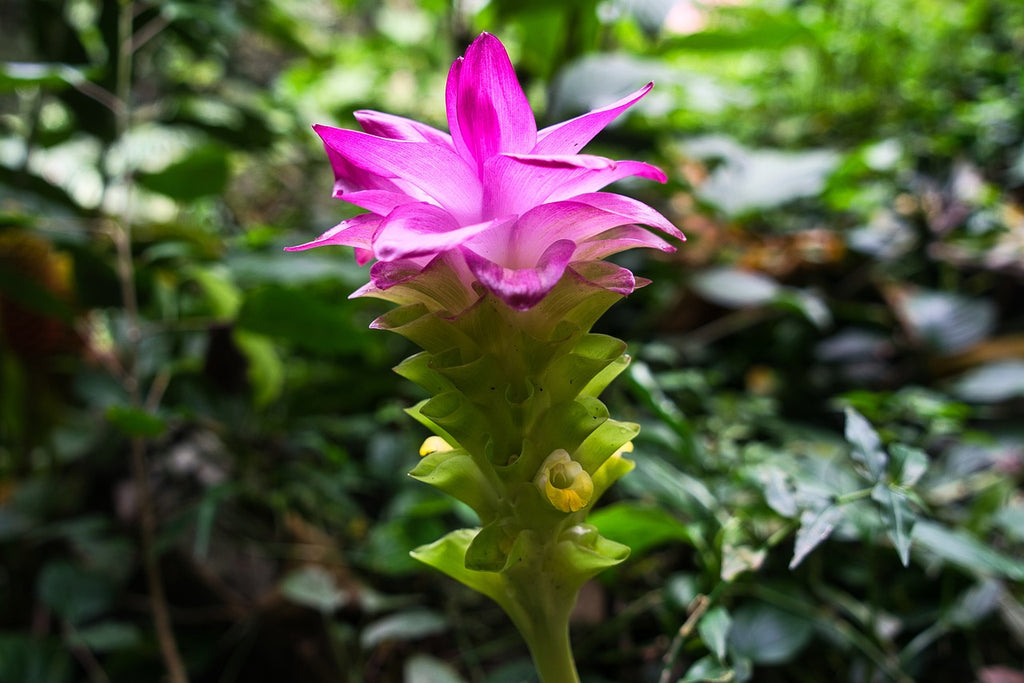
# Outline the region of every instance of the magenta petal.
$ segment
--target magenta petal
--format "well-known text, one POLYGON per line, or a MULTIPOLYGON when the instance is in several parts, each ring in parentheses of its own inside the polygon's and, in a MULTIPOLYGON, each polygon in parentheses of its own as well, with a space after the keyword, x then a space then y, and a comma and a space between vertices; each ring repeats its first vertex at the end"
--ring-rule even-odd
POLYGON ((484 286, 513 309, 521 311, 528 310, 541 301, 544 297, 559 281, 577 246, 570 240, 560 240, 550 245, 538 261, 535 267, 515 269, 505 268, 464 248, 463 254, 471 271, 484 286))
POLYGON ((645 87, 605 107, 592 111, 570 120, 551 126, 539 131, 537 145, 531 150, 531 154, 572 154, 584 147, 590 140, 613 120, 647 94, 653 88, 653 83, 648 83, 645 87))
POLYGON ((420 142, 428 142, 444 146, 452 147, 452 140, 450 135, 423 123, 407 118, 371 110, 361 110, 354 112, 354 116, 366 133, 376 136, 390 139, 420 142))
POLYGON ((570 154, 515 154, 509 153, 503 155, 526 165, 541 168, 604 170, 615 168, 616 162, 608 158, 592 155, 570 154))
POLYGON ((652 248, 667 252, 676 251, 674 247, 663 239, 650 231, 633 225, 617 227, 597 235, 593 239, 579 245, 573 259, 580 260, 598 260, 619 252, 635 248, 652 248))
POLYGON ((685 241, 685 237, 681 231, 665 217, 653 208, 644 203, 626 196, 604 192, 572 195, 571 201, 585 204, 604 211, 620 215, 629 222, 641 224, 653 227, 681 240, 685 241))
POLYGON ((449 102, 449 122, 455 136, 457 130, 463 144, 481 168, 486 160, 501 152, 527 153, 536 145, 537 128, 533 113, 520 85, 506 51, 500 41, 490 34, 483 33, 470 45, 456 74, 458 88, 454 111, 457 124, 452 125, 451 116, 453 102, 449 102))
POLYGON ((382 221, 373 240, 374 253, 381 261, 389 261, 416 256, 432 255, 458 247, 471 237, 492 228, 496 224, 512 220, 507 218, 460 226, 448 212, 431 204, 419 203, 404 205, 396 208, 382 221))
POLYGON ((374 255, 372 249, 356 247, 354 249, 354 253, 357 265, 362 266, 374 259, 374 255))
POLYGON ((564 199, 571 199, 576 195, 594 192, 612 183, 625 178, 635 176, 655 180, 662 183, 667 182, 667 177, 662 170, 646 162, 632 161, 617 161, 615 167, 580 173, 568 179, 560 185, 548 196, 547 201, 556 201, 564 199))
POLYGON ((381 221, 381 217, 373 214, 362 214, 351 219, 344 221, 324 233, 315 240, 300 245, 285 247, 285 251, 299 251, 322 246, 335 245, 351 246, 360 249, 370 249, 373 235, 381 221))
POLYGON ((601 233, 630 221, 619 214, 613 213, 572 201, 547 203, 536 207, 521 216, 514 227, 510 241, 516 253, 510 257, 517 261, 531 263, 553 243, 563 239, 568 239, 578 244, 592 238, 601 233))
POLYGON ((365 190, 354 192, 346 192, 337 197, 359 207, 380 215, 386 215, 397 207, 405 204, 422 202, 422 198, 420 198, 399 192, 380 190, 365 190))
POLYGON ((368 190, 400 191, 399 187, 392 180, 354 165, 343 155, 333 149, 325 143, 324 147, 334 173, 335 179, 333 194, 334 198, 340 198, 346 193, 368 190))
MULTIPOLYGON (((386 139, 355 131, 318 125, 314 127, 327 147, 353 166, 379 177, 402 179, 423 191, 462 220, 478 221, 482 191, 476 173, 449 147, 429 143, 386 139)), ((374 189, 366 186, 357 189, 374 189)))
POLYGON ((633 161, 618 161, 585 155, 556 155, 540 156, 503 154, 489 160, 484 170, 484 215, 499 215, 524 212, 545 202, 571 199, 573 195, 593 192, 617 180, 636 175, 665 182, 666 176, 659 169, 646 163, 633 161))
POLYGON ((646 285, 649 281, 635 278, 632 272, 627 269, 605 261, 583 261, 571 263, 570 269, 585 281, 602 288, 627 296, 639 287, 646 285))

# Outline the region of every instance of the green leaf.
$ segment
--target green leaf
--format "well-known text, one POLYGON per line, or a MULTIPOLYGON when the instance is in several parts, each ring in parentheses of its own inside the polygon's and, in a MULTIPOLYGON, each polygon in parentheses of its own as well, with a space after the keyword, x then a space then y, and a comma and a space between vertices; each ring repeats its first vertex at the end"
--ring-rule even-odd
POLYGON ((588 521, 599 529, 601 534, 610 539, 629 546, 635 555, 640 555, 653 547, 667 543, 678 542, 689 544, 690 540, 687 526, 663 509, 639 503, 627 501, 613 504, 596 511, 589 516, 588 521))
POLYGON ((106 410, 106 419, 124 435, 131 438, 154 438, 164 433, 166 425, 162 419, 140 408, 135 408, 124 406, 112 406, 106 410))
POLYGON ((226 149, 213 145, 206 145, 195 150, 183 159, 171 164, 161 171, 153 173, 139 173, 136 178, 141 186, 180 201, 191 201, 202 197, 222 194, 227 184, 230 172, 226 149))
POLYGON ((896 443, 889 446, 889 452, 891 459, 891 467, 893 471, 893 480, 902 487, 911 487, 915 485, 927 470, 929 465, 929 459, 926 453, 919 449, 896 443))
POLYGON ((242 304, 242 294, 240 288, 235 284, 226 268, 221 266, 215 267, 207 267, 194 265, 186 269, 185 274, 198 284, 209 301, 212 312, 215 317, 225 320, 233 319, 237 314, 242 304))
POLYGON ((942 620, 963 629, 969 629, 975 626, 1000 606, 1001 600, 1007 591, 999 581, 992 579, 983 579, 960 594, 942 617, 942 620))
POLYGON ((843 516, 843 510, 838 505, 829 505, 820 510, 806 509, 801 513, 801 525, 797 533, 795 542, 794 553, 789 565, 789 569, 794 569, 815 547, 827 539, 843 516))
POLYGON ((701 659, 694 663, 676 683, 729 683, 735 680, 734 670, 717 660, 713 657, 709 656, 701 659))
POLYGON ((1005 401, 1024 396, 1024 360, 1006 360, 984 364, 970 370, 956 379, 949 390, 958 398, 968 402, 985 404, 1005 401))
POLYGON ((284 363, 274 343, 268 338, 262 335, 244 330, 234 329, 232 335, 235 343, 246 359, 246 376, 252 389, 254 405, 259 408, 266 407, 279 398, 283 390, 285 381, 285 370, 284 363))
POLYGON ((388 642, 414 640, 438 634, 446 630, 448 626, 443 616, 435 612, 423 609, 416 609, 390 615, 369 624, 363 631, 360 638, 360 645, 366 650, 388 642))
POLYGON ((328 571, 321 567, 310 565, 291 572, 281 582, 280 589, 283 596, 293 602, 319 611, 325 614, 330 614, 349 602, 350 597, 345 591, 338 588, 333 577, 328 571))
POLYGON ((102 622, 74 630, 69 639, 68 644, 72 647, 84 647, 95 652, 109 652, 131 648, 142 642, 142 635, 140 629, 135 624, 117 621, 102 621, 102 622))
POLYGON ((887 457, 881 446, 881 441, 877 433, 871 425, 861 414, 851 407, 847 407, 845 411, 846 418, 845 437, 852 447, 851 456, 854 460, 865 467, 872 483, 879 481, 884 476, 887 457))
POLYGON ((416 654, 409 658, 404 665, 403 679, 402 683, 465 683, 464 679, 460 677, 454 668, 445 662, 426 654, 416 654))
POLYGON ((720 267, 710 269, 697 273, 691 281, 691 285, 702 298, 723 307, 737 309, 760 306, 772 302, 780 292, 780 285, 774 280, 762 274, 733 268, 720 267))
POLYGON ((72 660, 66 646, 55 638, 40 638, 19 634, 1 634, 0 639, 0 681, 15 683, 66 683, 71 680, 72 660))
POLYGON ((911 543, 911 532, 917 517, 910 507, 905 493, 880 481, 873 487, 871 496, 874 501, 879 503, 883 521, 886 526, 887 533, 894 545, 902 563, 905 567, 909 565, 909 555, 911 543))
POLYGON ((698 622, 697 629, 700 636, 706 647, 720 660, 724 659, 726 653, 727 641, 732 622, 730 615, 724 607, 711 608, 698 622))
POLYGON ((731 629, 729 635, 729 645, 732 651, 757 663, 766 665, 779 664, 789 661, 809 642, 813 632, 813 623, 809 620, 766 603, 757 602, 743 606, 733 612, 731 629))
POLYGON ((84 71, 66 64, 56 63, 28 62, 5 62, 0 64, 0 92, 11 92, 18 88, 30 86, 39 86, 50 89, 84 83, 89 80, 89 75, 84 71))
POLYGON ((75 625, 98 616, 112 607, 114 596, 114 585, 106 576, 80 568, 64 561, 54 561, 45 566, 38 580, 36 587, 39 599, 61 618, 75 625))
POLYGON ((946 561, 982 576, 1000 576, 1017 581, 1024 581, 1024 565, 1017 559, 994 550, 966 532, 959 530, 955 531, 936 523, 922 520, 915 525, 913 532, 913 540, 922 548, 946 561))

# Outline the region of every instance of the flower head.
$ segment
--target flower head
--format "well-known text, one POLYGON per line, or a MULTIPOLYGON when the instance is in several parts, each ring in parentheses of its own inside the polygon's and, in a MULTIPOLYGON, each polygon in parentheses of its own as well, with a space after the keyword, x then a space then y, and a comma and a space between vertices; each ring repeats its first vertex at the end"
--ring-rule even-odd
MULTIPOLYGON (((651 247, 670 252, 674 248, 658 235, 636 225, 641 223, 681 239, 683 234, 658 212, 635 199, 598 190, 625 177, 638 176, 664 182, 666 178, 658 168, 639 161, 619 161, 578 153, 598 132, 652 89, 652 83, 608 106, 540 130, 504 48, 498 39, 484 32, 451 67, 446 88, 448 134, 416 121, 370 110, 354 113, 364 132, 316 125, 335 174, 334 195, 368 211, 341 223, 314 240, 290 250, 337 244, 354 247, 360 265, 375 259, 369 283, 354 294, 388 297, 387 290, 421 277, 431 264, 443 262, 446 275, 469 293, 477 283, 516 310, 526 310, 539 303, 567 271, 633 247, 651 247)), ((607 264, 597 285, 628 295, 637 285, 630 271, 607 264)))
POLYGON ((593 497, 594 487, 592 479, 579 462, 573 460, 567 451, 558 448, 550 454, 542 464, 533 482, 553 507, 563 512, 576 512, 587 506, 593 497))

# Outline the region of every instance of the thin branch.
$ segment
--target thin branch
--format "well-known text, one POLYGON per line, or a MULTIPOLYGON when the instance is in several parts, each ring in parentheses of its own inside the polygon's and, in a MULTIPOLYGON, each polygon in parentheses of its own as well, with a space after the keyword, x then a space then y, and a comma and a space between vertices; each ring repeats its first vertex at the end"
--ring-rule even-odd
POLYGON ((132 36, 130 50, 134 53, 138 51, 143 46, 173 22, 166 14, 160 13, 142 27, 132 36))
POLYGON ((663 666, 659 683, 669 683, 672 679, 680 652, 685 642, 693 632, 699 621, 711 605, 711 601, 708 596, 701 594, 696 597, 690 607, 688 618, 677 632, 668 650, 662 660, 663 666))
MULTIPOLYGON (((138 498, 141 550, 154 627, 170 683, 188 683, 187 673, 176 642, 171 622, 158 559, 155 549, 156 517, 150 485, 145 441, 139 437, 133 437, 130 441, 132 475, 138 498)), ((126 331, 124 384, 129 394, 132 408, 144 409, 140 383, 138 359, 141 328, 135 280, 135 266, 132 251, 132 174, 126 158, 115 182, 125 190, 121 215, 112 232, 117 256, 117 268, 125 314, 126 331)), ((117 100, 121 105, 114 110, 117 129, 117 139, 123 141, 131 126, 132 30, 134 5, 132 0, 121 0, 118 21, 119 51, 117 65, 117 100)))

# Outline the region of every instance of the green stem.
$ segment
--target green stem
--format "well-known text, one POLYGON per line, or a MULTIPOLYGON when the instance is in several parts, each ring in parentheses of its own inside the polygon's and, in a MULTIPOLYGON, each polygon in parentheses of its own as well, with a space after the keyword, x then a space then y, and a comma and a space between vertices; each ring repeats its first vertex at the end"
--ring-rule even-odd
POLYGON ((555 543, 542 543, 529 549, 520 565, 504 572, 511 597, 511 604, 505 606, 527 644, 542 683, 580 683, 573 656, 569 634, 569 621, 578 593, 578 586, 565 584, 565 573, 555 567, 553 550, 555 543))
POLYGON ((546 618, 535 624, 530 637, 526 638, 537 671, 543 683, 578 683, 579 679, 570 645, 568 615, 560 619, 546 618))

